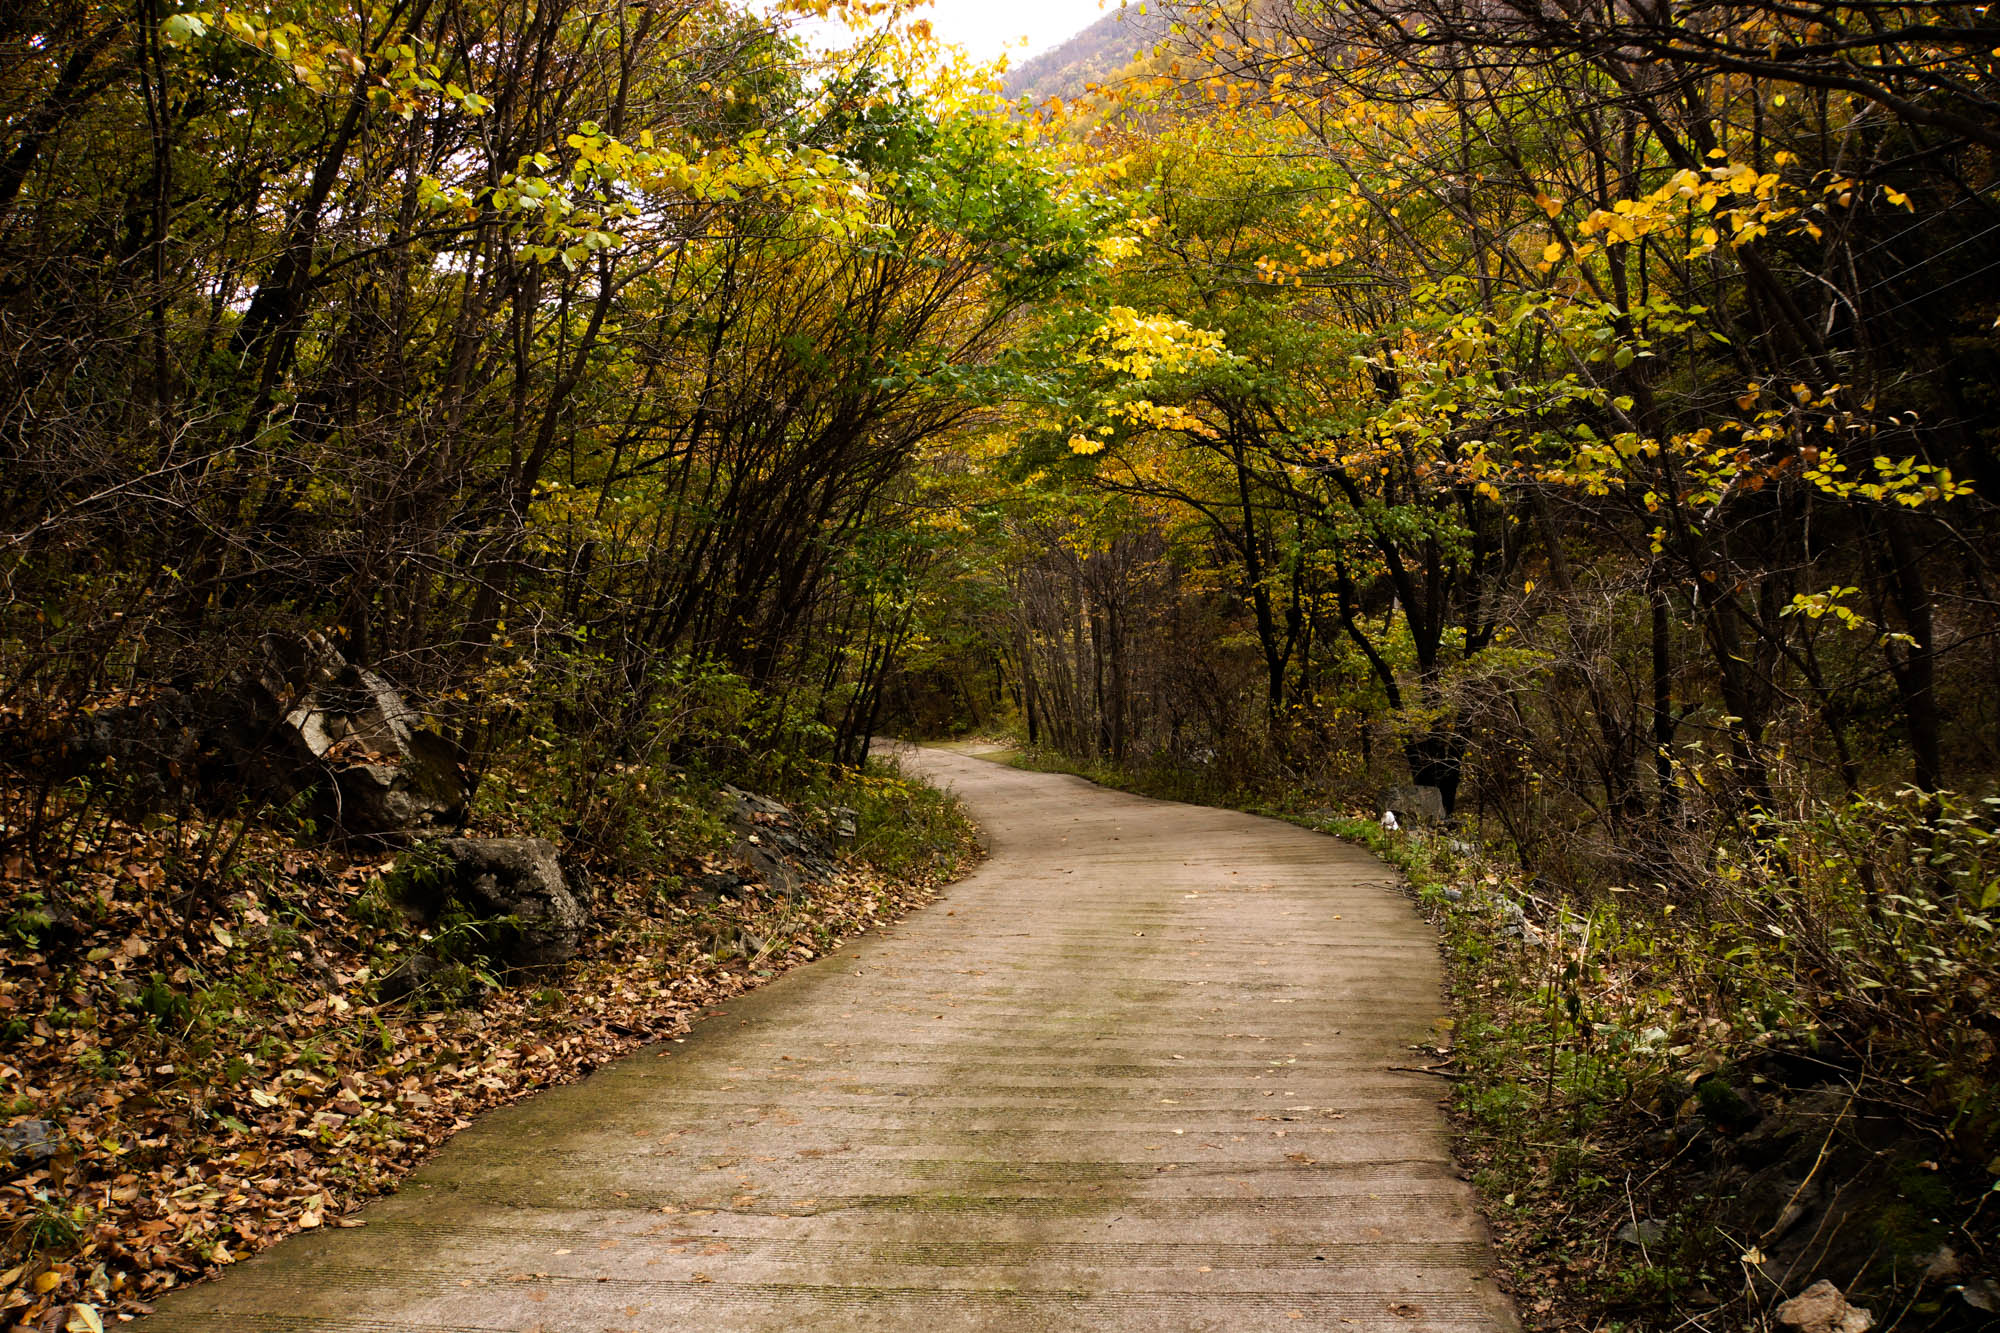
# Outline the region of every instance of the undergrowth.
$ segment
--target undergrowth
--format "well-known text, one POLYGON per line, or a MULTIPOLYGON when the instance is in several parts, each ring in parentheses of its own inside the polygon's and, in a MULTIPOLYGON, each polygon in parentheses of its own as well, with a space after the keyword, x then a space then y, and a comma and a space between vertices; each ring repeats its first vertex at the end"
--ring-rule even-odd
MULTIPOLYGON (((722 840, 712 781, 661 767, 618 776, 634 796, 659 798, 645 841, 598 845, 588 879, 594 922, 577 961, 530 975, 502 963, 508 919, 481 919, 456 906, 425 912, 439 868, 421 845, 395 854, 338 849, 266 823, 230 830, 238 845, 218 875, 193 890, 176 856, 196 818, 109 821, 57 879, 39 878, 24 857, 0 864, 0 1124, 55 1136, 52 1153, 0 1186, 0 1327, 144 1312, 149 1297, 301 1229, 340 1225, 344 1214, 392 1184, 477 1112, 577 1076, 637 1044, 683 1031, 699 1005, 740 992, 924 901, 975 852, 970 822, 954 800, 879 763, 858 772, 818 767, 788 793, 803 819, 821 822, 844 850, 838 875, 784 897, 753 886, 731 898, 686 893, 722 840), (415 958, 428 963, 419 985, 392 991, 386 981, 415 958)), ((501 769, 489 775, 481 832, 561 835, 560 808, 544 783, 501 769)))

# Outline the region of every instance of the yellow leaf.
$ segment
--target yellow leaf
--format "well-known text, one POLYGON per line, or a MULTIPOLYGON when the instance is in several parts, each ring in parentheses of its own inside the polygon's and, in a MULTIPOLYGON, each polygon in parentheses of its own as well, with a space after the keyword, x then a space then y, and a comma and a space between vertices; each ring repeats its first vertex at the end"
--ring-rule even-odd
POLYGON ((104 1326, 94 1307, 86 1303, 79 1303, 71 1306, 71 1314, 65 1326, 66 1333, 104 1333, 104 1326))
POLYGON ((1561 259, 1565 251, 1563 243, 1559 241, 1554 241, 1545 246, 1542 255, 1544 261, 1552 264, 1561 259))
POLYGON ((34 1291, 38 1294, 46 1294, 59 1285, 62 1279, 60 1274, 51 1270, 39 1274, 34 1280, 32 1284, 34 1291))

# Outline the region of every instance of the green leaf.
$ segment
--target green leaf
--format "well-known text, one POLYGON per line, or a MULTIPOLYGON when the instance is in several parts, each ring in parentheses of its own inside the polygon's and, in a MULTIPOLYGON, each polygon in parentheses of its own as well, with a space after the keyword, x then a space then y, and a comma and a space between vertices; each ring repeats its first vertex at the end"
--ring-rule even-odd
POLYGON ((183 46, 205 34, 207 30, 205 23, 197 16, 192 14, 178 14, 169 17, 162 22, 160 29, 161 40, 170 46, 183 46))

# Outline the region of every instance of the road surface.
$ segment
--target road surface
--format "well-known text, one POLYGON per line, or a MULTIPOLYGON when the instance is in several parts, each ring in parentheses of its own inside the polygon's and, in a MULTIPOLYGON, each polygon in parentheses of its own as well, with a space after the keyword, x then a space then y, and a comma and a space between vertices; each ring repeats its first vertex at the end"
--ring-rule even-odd
POLYGON ((909 762, 959 792, 987 833, 991 857, 935 905, 731 1003, 698 1023, 684 1041, 644 1049, 589 1078, 484 1117, 352 1228, 304 1234, 162 1303, 144 1333, 297 1331, 662 1330, 1199 1331, 1388 1330, 1425 1333, 1512 1329, 1472 1194, 1452 1168, 1437 1079, 1399 1070, 1442 1013, 1436 942, 1384 865, 1360 850, 1277 821, 1150 800, 935 750, 909 762))

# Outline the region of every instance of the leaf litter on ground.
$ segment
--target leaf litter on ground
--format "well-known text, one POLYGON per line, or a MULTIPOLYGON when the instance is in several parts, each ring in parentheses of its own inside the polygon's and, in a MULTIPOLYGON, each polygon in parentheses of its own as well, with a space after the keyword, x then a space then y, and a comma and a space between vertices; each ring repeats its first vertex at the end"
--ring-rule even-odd
MULTIPOLYGON (((17 934, 0 955, 0 1125, 53 1124, 58 1150, 0 1183, 0 1328, 91 1330, 147 1312, 152 1297, 227 1266, 298 1230, 361 1225, 348 1215, 401 1179, 480 1113, 576 1078, 639 1046, 682 1034, 701 1011, 930 900, 952 869, 940 863, 896 881, 857 861, 789 899, 752 888, 745 899, 700 906, 642 879, 598 880, 603 926, 580 959, 553 974, 488 990, 458 1008, 425 1009, 421 999, 377 1003, 374 983, 425 941, 415 923, 370 921, 366 907, 395 858, 297 846, 276 831, 251 831, 229 892, 190 892, 173 882, 169 833, 130 825, 63 876, 64 929, 22 948, 17 934)), ((48 885, 17 858, 0 866, 0 901, 14 903, 48 885)))

